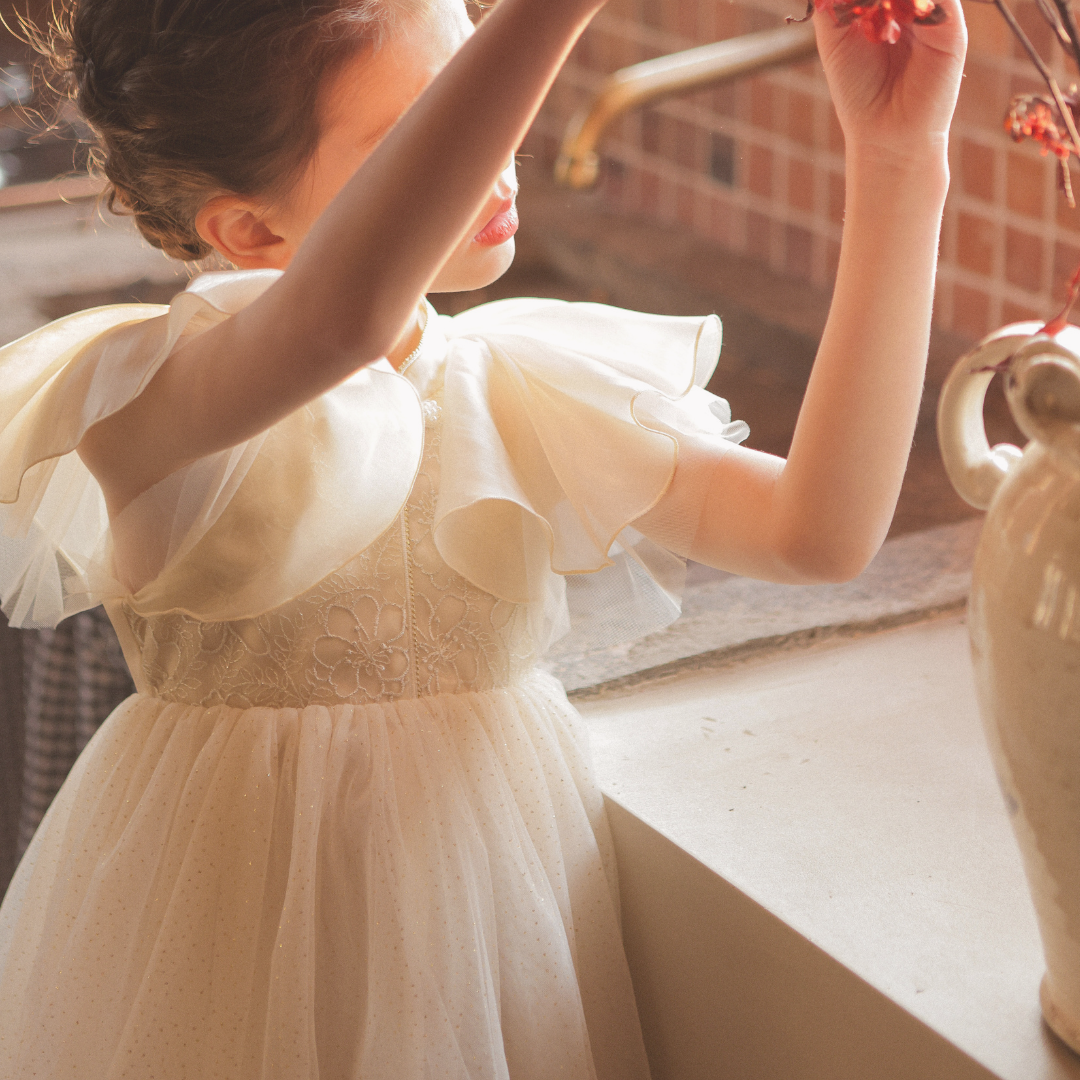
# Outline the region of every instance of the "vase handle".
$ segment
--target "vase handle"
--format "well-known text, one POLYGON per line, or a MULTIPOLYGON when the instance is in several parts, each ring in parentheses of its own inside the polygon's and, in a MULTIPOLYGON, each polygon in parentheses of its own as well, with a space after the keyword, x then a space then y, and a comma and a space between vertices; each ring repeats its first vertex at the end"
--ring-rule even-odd
POLYGON ((1080 420, 1080 361, 1074 351, 1055 340, 1039 338, 1022 347, 1016 354, 1011 364, 1005 387, 1006 397, 1015 420, 1021 431, 1030 438, 1050 446, 1071 445, 1075 451, 1080 420))
POLYGON ((986 338, 956 362, 941 390, 937 413, 937 426, 939 446, 946 472, 956 491, 966 502, 980 510, 987 509, 998 487, 1010 469, 1022 457, 1022 451, 1012 444, 999 444, 991 448, 986 437, 983 416, 983 404, 986 392, 995 373, 992 369, 1012 356, 1041 329, 1041 324, 1032 322, 1007 326, 986 338))

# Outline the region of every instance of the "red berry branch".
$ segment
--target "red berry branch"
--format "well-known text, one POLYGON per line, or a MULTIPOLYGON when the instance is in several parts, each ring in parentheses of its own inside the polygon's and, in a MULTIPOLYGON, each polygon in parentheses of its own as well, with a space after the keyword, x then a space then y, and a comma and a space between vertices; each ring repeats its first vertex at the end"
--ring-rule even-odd
MULTIPOLYGON (((1043 154, 1053 154, 1058 161, 1060 184, 1070 208, 1075 208, 1076 204, 1071 178, 1071 158, 1080 156, 1080 134, 1077 129, 1077 115, 1080 110, 1080 91, 1074 83, 1063 93, 1056 79, 1004 0, 991 0, 1032 62, 1049 91, 1049 97, 1039 94, 1024 94, 1013 97, 1005 121, 1005 128, 1015 141, 1030 139, 1038 144, 1043 154)), ((1050 27, 1055 38, 1080 70, 1080 31, 1069 0, 1036 0, 1037 8, 1050 27)), ((1042 332, 1054 336, 1063 329, 1080 292, 1080 266, 1070 279, 1064 308, 1042 328, 1042 332)))
MULTIPOLYGON (((1017 95, 1012 101, 1005 122, 1006 129, 1016 142, 1028 138, 1039 144, 1043 154, 1053 153, 1059 161, 1061 187, 1071 209, 1076 206, 1070 175, 1070 156, 1080 155, 1080 135, 1077 131, 1076 108, 1079 100, 1075 83, 1065 95, 1052 73, 1004 0, 991 0, 1033 63, 1050 92, 1050 100, 1038 94, 1017 95)), ((1037 7, 1050 26, 1054 36, 1080 67, 1080 34, 1069 0, 1037 0, 1037 7)))
MULTIPOLYGON (((1059 163, 1060 186, 1070 207, 1076 206, 1070 171, 1072 157, 1080 158, 1080 133, 1077 126, 1080 113, 1080 90, 1074 83, 1064 93, 1050 69, 1004 0, 980 0, 996 7, 1034 65, 1050 94, 1024 94, 1013 97, 1005 121, 1005 128, 1016 142, 1030 139, 1038 144, 1043 154, 1053 154, 1059 163)), ((906 25, 934 25, 947 19, 947 11, 935 0, 807 0, 806 14, 800 19, 788 17, 787 22, 805 22, 817 11, 827 12, 838 27, 854 26, 871 41, 892 44, 896 43, 906 25)), ((1035 0, 1037 8, 1050 27, 1053 35, 1080 70, 1080 30, 1069 0, 1035 0)), ((1044 326, 1042 332, 1053 335, 1060 332, 1080 294, 1080 271, 1079 267, 1070 280, 1064 309, 1044 326)))
POLYGON ((933 0, 852 0, 808 0, 806 14, 800 19, 788 17, 787 22, 804 22, 812 16, 815 10, 827 12, 839 28, 854 25, 871 41, 893 44, 899 40, 903 26, 912 24, 931 25, 942 22, 947 16, 944 8, 933 0))

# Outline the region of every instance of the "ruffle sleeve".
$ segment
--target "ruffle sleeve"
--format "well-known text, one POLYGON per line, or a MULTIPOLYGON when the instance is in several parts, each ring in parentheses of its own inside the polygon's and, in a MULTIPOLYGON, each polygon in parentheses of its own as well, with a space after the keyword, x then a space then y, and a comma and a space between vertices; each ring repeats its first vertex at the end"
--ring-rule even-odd
POLYGON ((168 308, 152 305, 116 305, 73 314, 0 349, 0 557, 0 596, 12 626, 50 626, 66 615, 92 605, 87 578, 93 558, 109 525, 100 489, 74 451, 88 427, 130 401, 153 375, 157 358, 168 335, 168 308))
POLYGON ((633 529, 631 524, 656 505, 671 484, 684 440, 742 440, 749 433, 745 423, 732 423, 727 402, 703 390, 715 367, 722 339, 718 318, 678 318, 633 313, 600 305, 526 299, 496 302, 439 322, 447 340, 441 480, 433 534, 443 560, 473 583, 501 598, 531 604, 538 643, 545 646, 574 626, 592 646, 639 636, 667 625, 678 616, 685 562, 633 529))
POLYGON ((301 589, 324 562, 337 566, 389 525, 410 490, 422 447, 422 419, 415 391, 389 370, 368 369, 257 438, 184 467, 139 497, 110 526, 101 489, 74 451, 88 427, 134 400, 176 347, 247 306, 281 275, 275 270, 207 274, 196 280, 168 306, 122 305, 77 313, 0 349, 0 598, 12 626, 40 627, 106 600, 126 596, 146 611, 182 607, 207 618, 240 618, 284 591, 301 589), (114 551, 125 550, 128 575, 118 581, 114 551), (343 490, 368 493, 369 499, 341 497, 343 490), (304 539, 316 539, 314 559, 304 549, 304 539))
POLYGON ((407 378, 381 360, 248 442, 186 466, 135 500, 110 526, 100 489, 74 451, 87 428, 137 396, 176 347, 249 304, 280 276, 274 270, 204 275, 167 308, 131 305, 80 313, 0 349, 0 599, 14 626, 45 626, 96 603, 122 597, 140 615, 181 609, 202 620, 233 620, 256 616, 298 596, 371 544, 395 519, 411 490, 423 452, 424 424, 416 373, 440 373, 443 389, 442 448, 433 540, 446 563, 480 588, 501 598, 528 605, 535 642, 543 648, 575 623, 590 645, 647 634, 677 618, 684 562, 632 526, 667 493, 679 462, 695 444, 744 439, 746 425, 731 422, 727 403, 703 389, 715 366, 722 336, 718 319, 648 316, 597 305, 526 299, 485 305, 453 318, 430 319, 417 364, 407 378))

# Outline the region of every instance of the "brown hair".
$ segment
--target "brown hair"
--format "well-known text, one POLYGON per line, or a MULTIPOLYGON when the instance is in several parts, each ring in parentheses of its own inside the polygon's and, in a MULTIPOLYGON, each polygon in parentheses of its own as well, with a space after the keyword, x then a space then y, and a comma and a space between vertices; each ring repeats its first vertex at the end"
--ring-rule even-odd
POLYGON ((213 250, 194 230, 195 215, 208 199, 219 193, 275 198, 282 196, 311 157, 320 136, 318 117, 319 93, 324 80, 365 41, 376 42, 396 13, 408 13, 410 0, 58 0, 48 32, 35 35, 35 47, 46 56, 53 73, 49 84, 74 101, 97 137, 90 166, 108 179, 106 202, 111 210, 131 213, 146 239, 173 257, 195 261, 213 250))

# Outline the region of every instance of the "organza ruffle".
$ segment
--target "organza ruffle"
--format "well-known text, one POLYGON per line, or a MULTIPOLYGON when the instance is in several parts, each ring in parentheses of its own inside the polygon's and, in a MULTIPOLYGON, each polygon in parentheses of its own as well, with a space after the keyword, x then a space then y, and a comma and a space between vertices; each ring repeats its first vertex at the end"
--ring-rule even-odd
POLYGON ((570 628, 570 612, 617 611, 619 616, 593 625, 591 637, 629 638, 660 628, 678 616, 683 560, 629 527, 664 496, 678 464, 680 438, 740 441, 747 427, 731 423, 727 403, 702 389, 715 366, 720 344, 720 320, 643 315, 598 305, 527 299, 487 304, 453 318, 429 318, 418 360, 401 376, 380 360, 249 442, 186 466, 138 498, 109 527, 100 490, 73 450, 87 426, 132 400, 177 345, 241 309, 278 279, 275 271, 203 275, 175 300, 167 315, 136 307, 122 314, 130 324, 106 331, 121 315, 84 313, 80 340, 58 359, 60 323, 0 352, 0 376, 14 371, 18 387, 0 433, 0 497, 16 500, 0 510, 0 594, 13 625, 48 625, 82 607, 123 597, 140 616, 179 610, 206 621, 250 618, 282 605, 319 582, 376 539, 394 521, 411 489, 423 448, 422 398, 433 379, 442 386, 444 442, 434 541, 444 561, 478 587, 504 600, 529 603, 534 639, 541 649, 570 628), (565 576, 597 575, 587 586, 572 585, 568 603, 565 576))
POLYGON ((422 448, 422 419, 415 391, 383 362, 366 369, 257 437, 180 469, 131 503, 110 526, 101 489, 74 451, 88 427, 124 407, 141 392, 174 350, 247 306, 281 276, 277 270, 203 274, 169 306, 127 305, 84 312, 46 327, 0 350, 0 600, 12 626, 52 626, 65 616, 107 600, 130 596, 147 611, 180 607, 219 618, 242 617, 272 606, 277 598, 303 590, 370 543, 392 522, 412 487, 422 448), (305 554, 313 536, 317 541, 312 558, 305 554), (209 536, 224 514, 230 519, 209 536))
MULTIPOLYGON (((666 626, 679 616, 684 560, 629 526, 662 498, 675 475, 681 438, 739 442, 749 433, 745 423, 732 423, 728 403, 702 389, 716 367, 722 330, 716 316, 677 318, 636 313, 600 305, 525 298, 491 303, 438 323, 448 340, 441 482, 433 535, 446 563, 492 595, 531 606, 534 636, 541 650, 574 626, 591 646, 638 637, 666 626)), ((671 536, 675 549, 688 549, 697 521, 687 518, 685 536, 671 536)))

